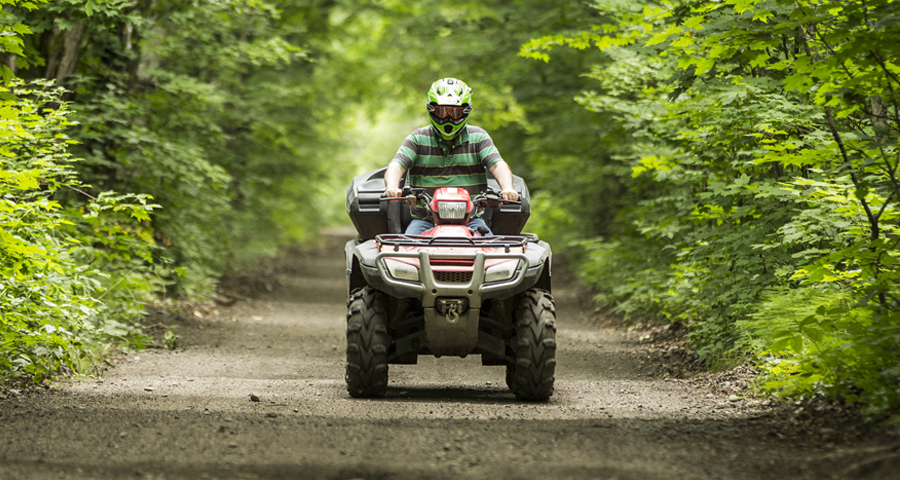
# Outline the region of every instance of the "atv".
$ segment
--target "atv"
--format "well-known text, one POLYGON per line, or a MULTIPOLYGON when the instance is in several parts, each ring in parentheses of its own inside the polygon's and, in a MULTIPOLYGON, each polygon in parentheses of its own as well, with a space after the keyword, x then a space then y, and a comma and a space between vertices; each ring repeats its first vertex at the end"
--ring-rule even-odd
POLYGON ((479 354, 483 365, 506 366, 506 384, 519 400, 546 401, 554 390, 556 342, 555 305, 551 292, 551 247, 533 234, 521 234, 530 207, 527 189, 520 177, 514 177, 514 185, 520 192, 521 203, 503 200, 497 193, 499 185, 489 176, 488 190, 472 198, 464 188, 445 187, 430 193, 424 189, 405 188, 402 197, 384 198, 383 169, 355 178, 348 190, 347 210, 360 236, 346 244, 348 291, 346 384, 350 396, 358 398, 378 398, 388 391, 388 364, 416 364, 419 355, 466 357, 471 354, 479 354), (402 201, 414 206, 434 222, 435 227, 418 236, 402 234, 411 217, 408 208, 401 208, 402 201), (468 228, 467 223, 479 216, 493 229, 493 236, 468 228))

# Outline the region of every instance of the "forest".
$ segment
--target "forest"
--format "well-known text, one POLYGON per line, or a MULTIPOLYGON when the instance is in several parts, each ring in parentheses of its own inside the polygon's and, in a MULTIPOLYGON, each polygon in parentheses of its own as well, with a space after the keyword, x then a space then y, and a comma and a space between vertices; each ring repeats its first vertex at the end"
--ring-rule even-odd
POLYGON ((344 190, 353 176, 386 165, 410 130, 427 124, 424 93, 435 79, 456 76, 474 89, 472 124, 485 128, 514 172, 527 180, 534 204, 529 224, 596 294, 595 302, 632 325, 682 323, 707 369, 722 370, 749 362, 759 370, 758 390, 787 399, 821 398, 858 406, 872 419, 896 414, 900 408, 900 42, 900 6, 893 0, 492 1, 314 0, 0 0, 0 338, 0 379, 40 383, 58 374, 88 373, 114 349, 143 349, 142 313, 146 305, 209 298, 222 275, 251 267, 285 247, 312 242, 323 227, 347 224, 344 190))

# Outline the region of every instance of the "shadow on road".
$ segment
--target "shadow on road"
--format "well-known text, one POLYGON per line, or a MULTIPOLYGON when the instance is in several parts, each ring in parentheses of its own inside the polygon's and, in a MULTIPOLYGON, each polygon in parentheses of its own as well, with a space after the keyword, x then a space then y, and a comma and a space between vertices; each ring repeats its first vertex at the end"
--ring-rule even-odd
POLYGON ((487 386, 477 388, 465 386, 452 386, 429 387, 407 386, 389 387, 385 396, 377 402, 392 402, 399 401, 406 402, 433 403, 437 402, 446 403, 455 403, 463 405, 506 405, 516 401, 514 396, 505 386, 487 386))

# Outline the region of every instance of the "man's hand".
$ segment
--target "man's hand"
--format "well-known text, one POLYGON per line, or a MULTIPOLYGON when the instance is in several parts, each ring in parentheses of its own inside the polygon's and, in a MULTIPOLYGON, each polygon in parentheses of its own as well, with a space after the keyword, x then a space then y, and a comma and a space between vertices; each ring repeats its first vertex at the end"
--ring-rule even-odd
POLYGON ((517 201, 519 198, 518 192, 513 189, 513 176, 511 171, 507 164, 502 159, 489 169, 501 188, 501 198, 505 200, 517 201))
POLYGON ((502 199, 507 200, 516 201, 519 199, 519 195, 517 191, 513 190, 502 190, 500 195, 502 199))
POLYGON ((399 163, 391 161, 389 164, 385 172, 384 180, 385 182, 385 197, 393 198, 402 197, 402 190, 400 187, 400 179, 405 171, 399 163))

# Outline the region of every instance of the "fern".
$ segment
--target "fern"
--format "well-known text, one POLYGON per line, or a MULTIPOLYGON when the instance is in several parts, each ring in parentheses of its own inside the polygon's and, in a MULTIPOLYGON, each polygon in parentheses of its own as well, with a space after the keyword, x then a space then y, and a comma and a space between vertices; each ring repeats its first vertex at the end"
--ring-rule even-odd
POLYGON ((799 330, 799 326, 803 320, 815 314, 820 307, 830 308, 846 301, 847 296, 844 292, 817 287, 809 287, 791 288, 787 286, 778 286, 761 294, 759 308, 747 318, 735 322, 740 338, 757 354, 771 351, 777 340, 784 337, 782 332, 799 330))

